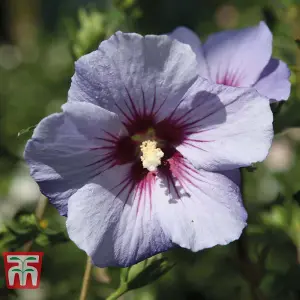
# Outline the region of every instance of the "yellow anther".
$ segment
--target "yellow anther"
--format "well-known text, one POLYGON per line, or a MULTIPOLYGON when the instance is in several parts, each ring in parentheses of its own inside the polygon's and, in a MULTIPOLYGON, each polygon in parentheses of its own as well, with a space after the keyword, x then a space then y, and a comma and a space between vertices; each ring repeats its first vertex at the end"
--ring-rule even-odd
POLYGON ((157 168, 161 163, 161 159, 164 155, 164 154, 161 149, 157 147, 157 142, 155 141, 147 140, 142 143, 140 147, 142 153, 141 160, 144 168, 148 169, 150 171, 155 171, 157 168))

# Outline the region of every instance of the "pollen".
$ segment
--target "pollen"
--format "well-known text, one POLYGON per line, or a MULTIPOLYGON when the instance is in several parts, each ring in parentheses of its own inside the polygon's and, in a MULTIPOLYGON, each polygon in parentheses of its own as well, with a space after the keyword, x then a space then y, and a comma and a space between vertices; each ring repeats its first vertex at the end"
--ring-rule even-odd
POLYGON ((151 172, 156 171, 157 167, 161 164, 161 159, 164 155, 163 151, 161 149, 157 147, 157 142, 155 141, 147 140, 142 143, 140 147, 142 154, 141 159, 143 167, 147 169, 151 172))

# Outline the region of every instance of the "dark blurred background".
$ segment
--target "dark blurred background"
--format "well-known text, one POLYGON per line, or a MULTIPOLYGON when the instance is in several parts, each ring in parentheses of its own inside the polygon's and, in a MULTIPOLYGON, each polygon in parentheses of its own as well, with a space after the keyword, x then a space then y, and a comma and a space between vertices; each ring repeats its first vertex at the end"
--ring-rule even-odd
MULTIPOLYGON (((75 58, 91 50, 105 38, 118 29, 143 33, 164 33, 173 30, 176 26, 185 25, 197 32, 203 39, 215 31, 254 25, 264 18, 274 35, 274 56, 287 62, 291 70, 292 94, 288 102, 281 107, 273 107, 276 112, 275 127, 276 137, 269 155, 265 162, 243 172, 244 182, 243 189, 245 204, 249 212, 249 227, 241 240, 224 247, 216 247, 197 253, 177 249, 165 254, 177 264, 169 273, 153 284, 125 295, 123 299, 149 300, 178 299, 225 300, 229 299, 258 300, 295 300, 300 299, 300 191, 300 95, 299 78, 300 56, 297 41, 300 37, 300 3, 295 0, 237 0, 233 1, 217 0, 118 0, 114 1, 62 0, 0 0, 0 251, 22 248, 21 238, 8 238, 6 225, 19 220, 17 216, 33 212, 40 197, 39 190, 28 174, 28 170, 21 157, 26 140, 30 137, 32 130, 23 130, 36 124, 46 115, 58 111, 66 100, 75 58)), ((11 294, 5 289, 3 263, 0 263, 0 299, 45 300, 78 299, 86 258, 85 254, 72 243, 63 239, 53 242, 33 235, 34 242, 31 249, 45 251, 41 287, 37 290, 21 290, 11 294)), ((94 268, 87 300, 104 299, 117 287, 119 270, 94 268)), ((43 216, 39 217, 39 226, 57 232, 65 232, 65 220, 48 204, 43 216)))

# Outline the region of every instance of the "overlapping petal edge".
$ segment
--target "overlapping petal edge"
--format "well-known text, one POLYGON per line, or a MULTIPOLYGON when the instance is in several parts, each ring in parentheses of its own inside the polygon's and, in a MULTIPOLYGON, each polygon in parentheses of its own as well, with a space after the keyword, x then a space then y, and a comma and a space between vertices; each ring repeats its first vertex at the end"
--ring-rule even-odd
POLYGON ((41 190, 67 219, 67 227, 70 238, 93 259, 97 266, 128 266, 177 245, 196 251, 219 244, 226 244, 239 237, 246 223, 247 214, 242 204, 240 192, 237 182, 239 178, 238 168, 265 159, 273 137, 272 116, 267 99, 259 95, 254 89, 229 87, 212 84, 200 77, 195 55, 189 46, 165 36, 141 36, 137 34, 126 34, 118 32, 100 45, 98 50, 78 59, 67 102, 63 107, 63 112, 51 115, 40 122, 25 149, 25 158, 30 167, 32 177, 37 181, 41 190), (165 154, 157 171, 150 172, 142 166, 139 155, 139 140, 131 138, 135 136, 156 139, 165 154))
POLYGON ((187 28, 183 27, 176 28, 169 36, 191 46, 197 57, 201 76, 219 84, 221 84, 238 87, 248 87, 253 86, 261 94, 273 101, 287 100, 290 94, 291 86, 289 79, 291 74, 287 64, 280 60, 272 58, 272 34, 265 22, 261 22, 256 26, 235 30, 227 30, 212 34, 208 38, 203 45, 197 35, 187 28))

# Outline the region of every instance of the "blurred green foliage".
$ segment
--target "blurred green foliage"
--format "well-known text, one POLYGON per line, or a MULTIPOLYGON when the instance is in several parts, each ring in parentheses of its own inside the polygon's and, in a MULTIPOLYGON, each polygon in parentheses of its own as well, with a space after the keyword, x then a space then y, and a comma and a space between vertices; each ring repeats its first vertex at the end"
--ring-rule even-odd
MULTIPOLYGON (((292 93, 288 102, 281 105, 272 105, 275 116, 274 125, 276 136, 270 154, 264 163, 243 171, 244 184, 243 189, 245 204, 249 213, 249 226, 240 240, 223 247, 215 247, 195 254, 179 248, 128 269, 94 269, 87 299, 104 299, 117 289, 121 272, 121 282, 131 282, 132 288, 143 287, 124 294, 123 299, 151 300, 174 299, 227 300, 231 299, 256 300, 300 300, 300 87, 299 83, 300 53, 299 47, 300 33, 300 3, 296 0, 212 0, 202 1, 196 0, 176 1, 166 0, 62 1, 28 0, 25 8, 23 1, 7 0, 0 3, 5 18, 1 30, 4 34, 0 44, 0 250, 22 249, 23 244, 31 240, 33 249, 45 251, 41 288, 36 291, 8 291, 4 285, 4 272, 0 272, 0 299, 25 299, 70 300, 78 298, 86 259, 85 254, 72 243, 66 241, 64 220, 51 205, 47 207, 42 223, 31 214, 21 212, 25 210, 33 211, 39 197, 35 185, 29 184, 28 171, 22 161, 22 152, 34 126, 45 116, 60 109, 60 105, 66 101, 75 59, 97 47, 100 42, 117 30, 132 31, 143 33, 166 33, 180 25, 185 25, 196 31, 203 39, 215 31, 252 25, 264 18, 274 34, 274 56, 285 60, 292 71, 292 93), (157 281, 145 286, 144 280, 135 281, 136 277, 151 276, 155 279, 167 271, 174 262, 174 267, 157 281), (145 271, 138 270, 142 266, 146 267, 145 271)), ((0 260, 0 270, 4 269, 0 260)))

